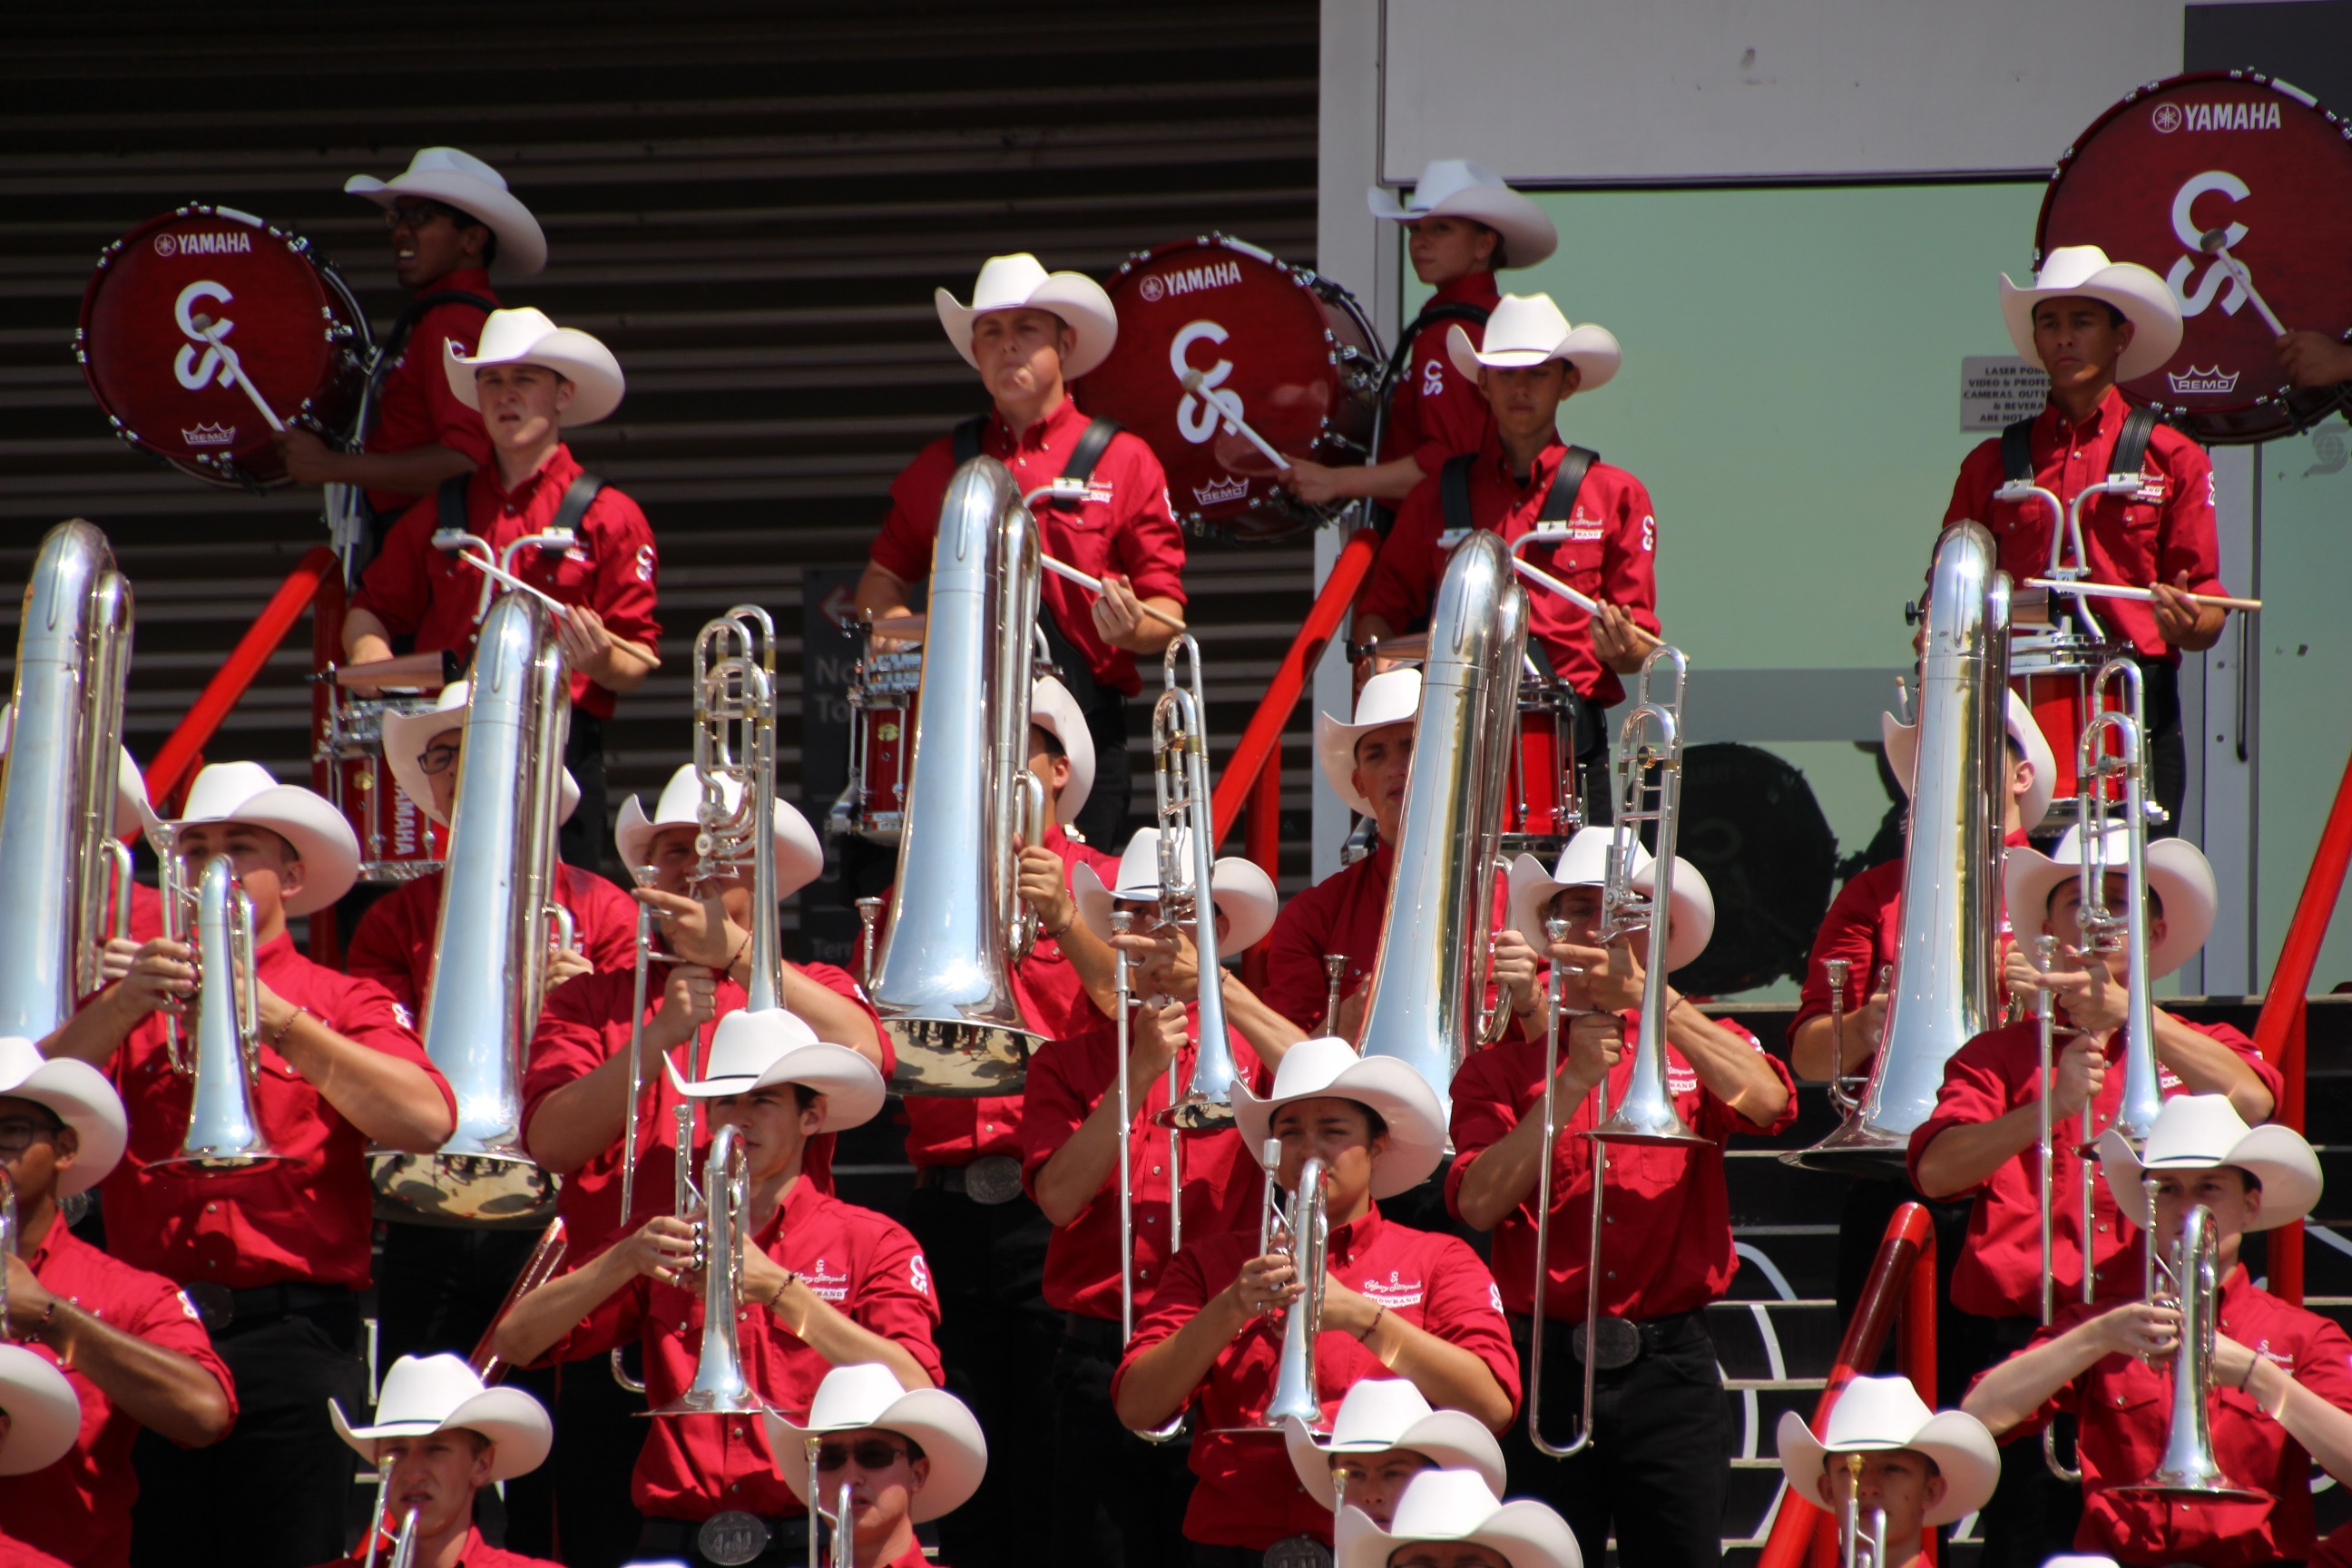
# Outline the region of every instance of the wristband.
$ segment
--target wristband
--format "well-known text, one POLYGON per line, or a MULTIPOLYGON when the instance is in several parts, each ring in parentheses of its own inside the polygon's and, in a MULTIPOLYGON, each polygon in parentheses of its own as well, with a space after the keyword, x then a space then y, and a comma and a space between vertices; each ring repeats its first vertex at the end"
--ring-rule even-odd
POLYGON ((287 1036, 296 1022, 304 1017, 310 1016, 307 1007, 298 1005, 295 1011, 272 1035, 268 1043, 274 1049, 280 1047, 287 1036))
POLYGON ((1374 1318, 1359 1338, 1360 1342, 1368 1346, 1370 1339, 1386 1312, 1385 1303, 1376 1302, 1376 1313, 1374 1318))

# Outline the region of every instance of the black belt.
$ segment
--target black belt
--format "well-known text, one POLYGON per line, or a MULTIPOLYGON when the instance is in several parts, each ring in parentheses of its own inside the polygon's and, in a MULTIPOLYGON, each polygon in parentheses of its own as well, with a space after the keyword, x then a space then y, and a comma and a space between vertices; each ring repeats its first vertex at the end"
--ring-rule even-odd
POLYGON ((1020 1162, 1011 1155, 984 1155, 965 1165, 929 1165, 917 1171, 914 1184, 918 1190, 940 1191, 964 1196, 980 1205, 993 1206, 1024 1197, 1020 1162))
POLYGON ((357 1311, 357 1295, 351 1288, 302 1281, 286 1282, 242 1289, 231 1289, 208 1280, 184 1284, 182 1289, 209 1332, 217 1333, 234 1324, 248 1327, 324 1308, 343 1308, 357 1311))
POLYGON ((695 1562, 714 1563, 729 1560, 738 1563, 795 1562, 804 1558, 807 1547, 808 1515, 761 1517, 737 1511, 735 1520, 754 1520, 767 1536, 754 1555, 744 1559, 729 1551, 725 1559, 711 1556, 705 1551, 705 1536, 715 1521, 728 1521, 730 1514, 723 1512, 709 1520, 689 1521, 661 1517, 646 1517, 637 1540, 635 1557, 657 1556, 695 1562))
MULTIPOLYGON (((1673 1350, 1710 1340, 1703 1309, 1640 1320, 1611 1320, 1604 1315, 1603 1322, 1617 1321, 1637 1337, 1638 1347, 1633 1357, 1673 1350)), ((1516 1343, 1526 1345, 1532 1332, 1532 1320, 1525 1315, 1510 1314, 1509 1321, 1516 1343)), ((1583 1320, 1549 1320, 1552 1324, 1571 1324, 1580 1334, 1583 1320)), ((1603 1370, 1612 1363, 1604 1358, 1603 1370)))
POLYGON ((1069 1311, 1064 1315, 1064 1335, 1066 1340, 1089 1350, 1107 1352, 1115 1357, 1124 1351, 1124 1342, 1119 1323, 1115 1320, 1094 1318, 1069 1311))

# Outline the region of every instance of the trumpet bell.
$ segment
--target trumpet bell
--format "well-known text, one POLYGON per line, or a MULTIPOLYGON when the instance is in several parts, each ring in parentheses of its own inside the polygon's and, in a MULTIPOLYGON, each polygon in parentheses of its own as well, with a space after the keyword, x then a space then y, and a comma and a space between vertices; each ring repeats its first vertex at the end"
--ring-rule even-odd
POLYGON ((192 1165, 205 1172, 232 1172, 281 1158, 262 1129, 253 1091, 258 1069, 258 1006, 256 990, 251 910, 226 854, 209 858, 197 879, 194 925, 199 984, 193 1008, 194 1058, 187 1069, 191 1090, 190 1122, 176 1154, 156 1165, 192 1165))

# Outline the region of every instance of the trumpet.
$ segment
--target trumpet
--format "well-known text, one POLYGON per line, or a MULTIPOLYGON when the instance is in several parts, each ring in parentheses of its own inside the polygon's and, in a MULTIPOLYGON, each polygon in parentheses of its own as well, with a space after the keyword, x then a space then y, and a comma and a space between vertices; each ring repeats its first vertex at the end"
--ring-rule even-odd
MULTIPOLYGON (((382 1541, 384 1512, 394 1465, 390 1458, 380 1458, 377 1463, 376 1485, 368 1526, 368 1549, 364 1568, 375 1568, 382 1541)), ((418 1510, 413 1508, 405 1511, 395 1539, 394 1551, 388 1560, 388 1568, 413 1568, 417 1549, 418 1510)))
MULTIPOLYGON (((644 1034, 651 964, 676 963, 673 955, 656 949, 654 941, 655 911, 650 905, 639 903, 634 948, 633 1000, 627 1055, 628 1092, 620 1161, 620 1226, 625 1231, 635 1215, 634 1194, 640 1135, 638 1109, 644 1089, 644 1034)), ((608 1353, 613 1379, 627 1392, 644 1394, 645 1383, 627 1374, 620 1347, 608 1353)), ((630 868, 633 881, 640 889, 654 885, 657 868, 649 865, 630 868)), ((691 1148, 691 1107, 679 1108, 687 1121, 688 1142, 678 1169, 683 1173, 691 1148)), ((682 1202, 676 1211, 685 1212, 682 1202)))
POLYGON ((702 791, 698 811, 696 880, 701 882, 748 871, 751 890, 751 932, 745 1007, 755 1012, 779 1008, 780 959, 773 835, 777 719, 773 623, 759 605, 738 605, 700 628, 695 646, 695 768, 702 791))
MULTIPOLYGON (((2099 952, 2124 952, 2127 964, 2125 1075, 2121 1103, 2110 1125, 2137 1150, 2143 1147, 2161 1109, 2162 1096, 2154 1050, 2146 929, 2146 739, 2141 672, 2136 664, 2118 657, 2103 666, 2093 686, 2093 710, 2078 747, 2080 924, 2085 937, 2099 952), (2105 899, 2110 811, 2107 781, 2122 782, 2125 847, 2126 910, 2115 911, 2105 899), (2109 681, 2116 681, 2121 707, 2107 708, 2109 681)), ((2085 1272, 2090 1268, 2085 1228, 2085 1272)))
POLYGON ((1851 1487, 1842 1512, 1840 1527, 1840 1568, 1887 1568, 1885 1514, 1882 1508, 1861 1509, 1860 1497, 1863 1473, 1865 1467, 1865 1456, 1857 1452, 1845 1456, 1851 1487))
MULTIPOLYGON (((2153 1301, 2159 1270, 2168 1280, 2178 1297, 2180 1318, 2179 1340, 2172 1371, 2172 1405, 2165 1452, 2150 1476, 2135 1484, 2116 1489, 2125 1495, 2189 1497, 2212 1501, 2268 1501, 2267 1493, 2234 1486, 2220 1468, 2213 1453, 2210 1417, 2220 1279, 2219 1237, 2211 1211, 2200 1204, 2185 1215, 2180 1236, 2173 1245, 2168 1267, 2158 1261, 2153 1235, 2144 1235, 2144 1296, 2153 1301)), ((2145 1177, 2153 1218, 2156 1181, 2145 1177)))
MULTIPOLYGON (((1131 1138, 1134 1126, 1128 1064, 1131 1043, 1132 987, 1129 954, 1123 947, 1114 947, 1115 1012, 1117 1030, 1116 1089, 1120 1127, 1118 1148, 1118 1174, 1120 1205, 1120 1315, 1122 1345, 1132 1339, 1134 1310, 1134 1232, 1131 1138)), ((1182 1143, 1181 1131, 1171 1127, 1167 1133, 1170 1184, 1168 1255, 1172 1257, 1181 1247, 1182 1143)), ((1157 1444, 1173 1441, 1186 1434, 1186 1414, 1181 1410, 1162 1426, 1138 1432, 1146 1441, 1157 1444)), ((1110 916, 1115 938, 1130 934, 1133 912, 1115 910, 1110 916)), ((1171 1094, 1174 1097, 1173 1067, 1171 1063, 1171 1094)))
POLYGON ((1320 1330, 1327 1271, 1328 1229, 1323 1161, 1311 1155, 1303 1161, 1286 1212, 1278 1204, 1280 1190, 1274 1180, 1280 1155, 1279 1141, 1269 1137, 1264 1152, 1266 1184, 1261 1212, 1259 1256, 1281 1250, 1291 1258, 1301 1295, 1286 1309, 1276 1386, 1265 1414, 1264 1429, 1279 1428, 1286 1418, 1296 1416, 1312 1429, 1320 1426, 1321 1409, 1316 1384, 1315 1342, 1320 1330))
POLYGON ((1189 634, 1178 634, 1163 654, 1164 689, 1152 711, 1161 921, 1170 926, 1192 925, 1198 960, 1197 1047, 1190 1084, 1159 1116, 1160 1124, 1176 1130, 1216 1130, 1233 1126, 1232 1091, 1238 1074, 1223 1006, 1220 961, 1212 885, 1215 845, 1207 762, 1205 706, 1199 648, 1189 634), (1188 678, 1180 683, 1180 659, 1188 678))
POLYGON ((851 1483, 844 1482, 836 1493, 836 1506, 832 1521, 833 1532, 830 1568, 854 1568, 855 1550, 853 1511, 853 1490, 851 1483))
POLYGON ((747 1228, 750 1188, 747 1153, 732 1123, 719 1126, 712 1138, 701 1193, 696 1194, 689 1173, 693 1121, 690 1107, 680 1106, 678 1119, 679 1141, 677 1183, 681 1215, 698 1196, 708 1212, 696 1227, 696 1247, 691 1268, 706 1275, 703 1331, 696 1375, 676 1400, 646 1414, 657 1416, 765 1414, 772 1407, 749 1383, 740 1364, 737 1326, 741 1292, 743 1237, 747 1228))
POLYGON ((192 1104, 188 1128, 177 1153, 156 1165, 192 1164, 203 1171, 230 1171, 280 1158, 261 1127, 254 1097, 259 1071, 259 1010, 252 907, 226 854, 209 858, 197 879, 194 933, 199 980, 191 1005, 194 1015, 193 1053, 170 1052, 173 1070, 192 1081, 192 1104))
MULTIPOLYGON (((2042 1092, 2037 1097, 2038 1127, 2037 1150, 2040 1196, 2041 1322, 2045 1329, 2053 1321, 2056 1292, 2055 1249, 2054 1134, 2051 1094, 2055 1079, 2056 1034, 2054 993, 2042 992, 2037 1010, 2042 1092)), ((2095 1283, 2087 1239, 2095 1234, 2092 1165, 2087 1156, 2092 1136, 2092 1110, 2087 1101, 2081 1112, 2077 1131, 2079 1234, 2084 1240, 2079 1299, 2086 1304, 2094 1299, 2095 1283)), ((2077 1485, 2083 1479, 2079 1468, 2067 1466, 2059 1457, 2055 1422, 2044 1425, 2042 1439, 2045 1465, 2057 1479, 2077 1485)), ((2037 969, 2046 973, 2054 965, 2055 938, 2042 934, 2032 939, 2029 950, 2037 969)))

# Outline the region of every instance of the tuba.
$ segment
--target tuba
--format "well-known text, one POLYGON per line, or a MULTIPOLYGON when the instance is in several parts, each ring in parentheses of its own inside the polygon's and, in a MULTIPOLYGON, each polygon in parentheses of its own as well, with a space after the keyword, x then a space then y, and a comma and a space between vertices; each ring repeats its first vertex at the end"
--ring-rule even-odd
MULTIPOLYGON (((2143 1234, 2145 1295, 2155 1300, 2158 1272, 2167 1275, 2179 1299, 2180 1319, 2179 1342, 2172 1367, 2172 1405, 2166 1446, 2156 1468, 2142 1482, 2116 1489, 2124 1495, 2193 1498, 2211 1501, 2269 1501, 2269 1494, 2232 1485, 2215 1460, 2210 1427, 2220 1277, 2218 1236, 2210 1210, 2200 1204, 2184 1215, 2181 1234, 2172 1248, 2169 1267, 2158 1263, 2153 1235, 2143 1234)), ((2155 1182, 2147 1179, 2152 1219, 2155 1182)))
POLYGON ((959 468, 943 498, 934 555, 897 879, 870 996, 898 1057, 890 1086, 900 1092, 956 1097, 1019 1093, 1034 1034, 1020 1013, 1012 987, 1010 963, 1025 953, 1013 845, 1016 833, 1034 844, 1044 832, 1043 790, 1025 768, 1034 629, 1039 606, 1040 555, 1036 525, 1007 468, 984 456, 959 468))
POLYGON ((697 1372, 690 1384, 670 1404, 646 1413, 656 1416, 764 1414, 772 1410, 768 1401, 748 1383, 740 1363, 737 1327, 740 1312, 743 1245, 750 1195, 748 1157, 734 1124, 719 1125, 712 1138, 700 1194, 695 1194, 688 1175, 692 1122, 690 1107, 679 1107, 678 1185, 680 1196, 689 1205, 698 1196, 707 1213, 697 1229, 696 1270, 705 1273, 704 1323, 697 1372))
MULTIPOLYGON (((172 1050, 172 1068, 193 1082, 189 1126, 176 1155, 155 1165, 190 1164, 207 1172, 230 1171, 279 1158, 260 1125, 253 1093, 259 1071, 259 1023, 252 908, 226 854, 210 857, 196 879, 193 933, 199 979, 191 1005, 193 1051, 172 1050)), ((171 902, 180 897, 174 879, 171 902)))
POLYGON ((383 1153, 374 1167, 377 1188, 397 1205, 430 1215, 470 1220, 543 1219, 553 1200, 553 1184, 530 1160, 523 1145, 521 1074, 544 992, 551 921, 567 927, 570 916, 554 903, 557 822, 570 710, 567 666, 550 610, 530 595, 501 595, 483 621, 474 662, 435 941, 435 963, 419 1030, 427 1054, 450 1084, 457 1101, 456 1129, 435 1154, 383 1153))
MULTIPOLYGON (((5 914, 11 939, 0 945, 0 1034, 38 1040, 68 1019, 79 996, 97 988, 118 776, 123 700, 132 624, 132 595, 100 530, 78 519, 51 528, 38 547, 24 596, 6 754, 0 773, 0 910, 5 914)), ((127 857, 114 862, 128 892, 127 857)))
MULTIPOLYGON (((1432 615, 1411 773, 1405 793, 1394 873, 1360 1039, 1361 1055, 1392 1057, 1415 1068, 1445 1106, 1481 1006, 1484 980, 1472 970, 1477 954, 1491 951, 1487 936, 1505 786, 1515 741, 1517 691, 1528 631, 1528 605, 1500 537, 1480 530, 1457 546, 1444 573, 1432 615)), ((1501 1020, 1478 1024, 1480 1038, 1497 1037, 1508 1016, 1506 1001, 1501 1020)))
POLYGON ((1932 1113, 1948 1058, 1967 1041, 1998 1023, 2000 875, 2002 857, 2010 584, 1988 530, 1963 521, 1944 529, 1935 553, 1920 680, 1918 745, 1906 837, 1898 953, 1880 1047, 1860 1101, 1843 1125, 1818 1144, 1783 1158, 1816 1169, 1899 1180, 1905 1172, 1909 1136, 1932 1113))

